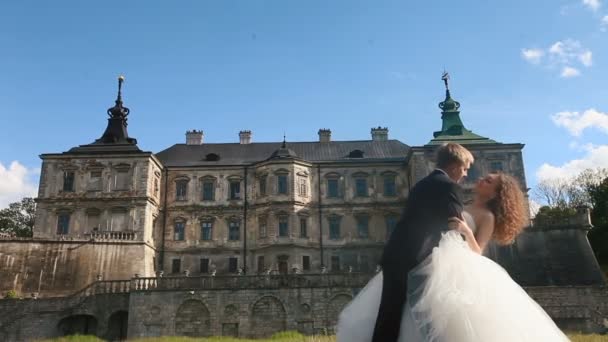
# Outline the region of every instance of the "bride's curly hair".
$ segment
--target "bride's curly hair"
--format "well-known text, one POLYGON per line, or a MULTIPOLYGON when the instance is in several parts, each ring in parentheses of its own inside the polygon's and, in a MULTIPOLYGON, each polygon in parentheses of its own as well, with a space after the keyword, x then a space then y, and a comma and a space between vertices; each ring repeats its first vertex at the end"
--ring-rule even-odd
POLYGON ((493 237, 499 244, 504 245, 513 243, 515 239, 523 230, 527 224, 527 215, 525 215, 525 204, 524 195, 518 181, 512 176, 502 173, 496 173, 498 181, 496 188, 496 196, 487 203, 488 207, 495 216, 495 227, 493 237))

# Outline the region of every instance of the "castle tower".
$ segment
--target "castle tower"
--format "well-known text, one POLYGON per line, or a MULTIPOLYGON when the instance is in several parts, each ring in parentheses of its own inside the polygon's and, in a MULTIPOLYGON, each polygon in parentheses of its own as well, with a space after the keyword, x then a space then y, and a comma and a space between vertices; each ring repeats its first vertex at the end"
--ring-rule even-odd
MULTIPOLYGON (((81 246, 77 249, 55 246, 55 252, 65 253, 60 272, 76 272, 76 265, 86 262, 87 266, 78 268, 74 286, 79 288, 94 281, 99 274, 105 279, 128 279, 136 273, 143 275, 154 275, 154 228, 161 201, 161 183, 162 165, 151 152, 145 152, 139 149, 136 139, 129 137, 127 130, 127 120, 130 110, 123 106, 122 91, 124 77, 120 76, 118 80, 118 93, 114 106, 107 110, 108 118, 107 127, 100 138, 89 144, 77 146, 64 153, 49 153, 41 155, 42 163, 34 231, 34 239, 52 241, 78 241, 81 246)), ((44 274, 52 273, 45 270, 44 274)))

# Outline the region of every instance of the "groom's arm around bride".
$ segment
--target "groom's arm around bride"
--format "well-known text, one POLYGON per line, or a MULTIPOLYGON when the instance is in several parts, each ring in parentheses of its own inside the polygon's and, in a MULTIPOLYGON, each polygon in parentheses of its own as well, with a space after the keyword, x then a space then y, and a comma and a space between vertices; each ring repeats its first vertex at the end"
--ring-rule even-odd
POLYGON ((467 173, 468 169, 473 161, 473 157, 470 152, 460 145, 451 143, 439 147, 437 154, 437 169, 417 183, 410 191, 407 203, 401 218, 387 242, 380 263, 383 271, 383 284, 381 301, 373 336, 373 342, 394 342, 398 341, 402 313, 406 298, 408 273, 427 257, 437 245, 441 237, 441 232, 447 230, 447 222, 450 217, 461 217, 463 206, 461 195, 461 189, 458 183, 467 173))

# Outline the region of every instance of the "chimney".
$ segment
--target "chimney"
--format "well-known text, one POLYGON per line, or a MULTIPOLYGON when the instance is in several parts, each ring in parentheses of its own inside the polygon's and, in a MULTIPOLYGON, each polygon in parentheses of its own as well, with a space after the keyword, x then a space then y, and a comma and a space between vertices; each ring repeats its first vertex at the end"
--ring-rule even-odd
POLYGON ((252 134, 250 130, 243 130, 239 132, 239 136, 240 144, 250 144, 251 142, 252 134))
POLYGON ((203 141, 203 137, 204 135, 202 130, 198 131, 194 129, 194 130, 186 132, 186 144, 189 145, 201 145, 203 141))
POLYGON ((376 128, 372 128, 371 130, 372 140, 375 141, 387 141, 388 139, 388 128, 386 127, 383 128, 379 126, 376 128))
POLYGON ((319 129, 318 133, 319 137, 319 142, 324 143, 326 143, 331 141, 331 130, 329 129, 319 129))

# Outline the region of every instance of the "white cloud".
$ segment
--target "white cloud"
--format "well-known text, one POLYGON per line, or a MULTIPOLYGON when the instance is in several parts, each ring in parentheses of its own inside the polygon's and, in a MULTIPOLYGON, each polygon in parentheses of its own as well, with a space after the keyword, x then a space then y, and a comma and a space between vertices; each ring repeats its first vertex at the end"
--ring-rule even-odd
POLYGON ((531 49, 523 49, 521 50, 522 56, 523 58, 533 64, 539 64, 545 52, 541 49, 537 49, 533 48, 531 49))
POLYGON ((591 50, 585 49, 579 41, 571 39, 566 39, 555 42, 546 49, 531 48, 529 49, 525 48, 521 50, 522 58, 532 64, 541 65, 551 70, 559 69, 561 78, 569 78, 581 75, 580 67, 591 67, 593 63, 593 54, 591 50))
POLYGON ((541 204, 531 199, 529 199, 529 203, 530 217, 533 218, 535 217, 539 210, 541 206, 541 204))
POLYGON ((578 56, 578 57, 580 61, 584 66, 589 67, 592 65, 592 53, 590 50, 586 50, 578 56))
POLYGON ((580 71, 578 69, 566 66, 566 67, 563 68, 561 74, 559 75, 563 78, 568 78, 575 77, 580 75, 580 71))
POLYGON ((586 6, 593 11, 597 11, 600 8, 601 4, 600 0, 582 0, 582 3, 586 6))
POLYGON ((0 161, 0 209, 7 207, 9 203, 20 201, 24 197, 34 197, 37 193, 37 186, 31 181, 31 177, 39 173, 39 171, 35 169, 28 169, 17 161, 13 161, 7 169, 0 161))
POLYGON ((591 108, 582 113, 576 112, 560 112, 551 116, 552 121, 558 126, 566 128, 572 136, 580 136, 583 131, 588 128, 596 128, 605 133, 608 134, 608 113, 603 113, 591 108))
POLYGON ((601 145, 597 146, 589 146, 589 148, 585 155, 581 158, 572 160, 565 163, 560 166, 553 165, 545 163, 537 170, 536 175, 539 181, 551 179, 572 177, 577 175, 586 169, 607 168, 608 166, 608 145, 601 145))
POLYGON ((600 29, 603 33, 604 32, 608 31, 608 15, 606 15, 601 19, 600 24, 600 29))

